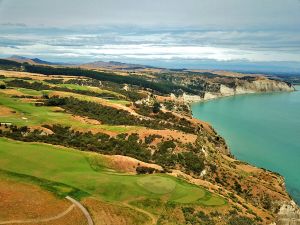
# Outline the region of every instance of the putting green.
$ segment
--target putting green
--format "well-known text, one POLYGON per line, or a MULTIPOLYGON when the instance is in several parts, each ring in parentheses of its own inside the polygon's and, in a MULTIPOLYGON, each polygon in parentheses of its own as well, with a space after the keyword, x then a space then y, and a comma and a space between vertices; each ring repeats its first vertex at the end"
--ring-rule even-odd
POLYGON ((171 192, 175 189, 176 185, 176 184, 172 179, 164 177, 154 176, 148 175, 150 176, 148 176, 138 179, 137 184, 145 189, 150 192, 158 194, 166 194, 171 192))

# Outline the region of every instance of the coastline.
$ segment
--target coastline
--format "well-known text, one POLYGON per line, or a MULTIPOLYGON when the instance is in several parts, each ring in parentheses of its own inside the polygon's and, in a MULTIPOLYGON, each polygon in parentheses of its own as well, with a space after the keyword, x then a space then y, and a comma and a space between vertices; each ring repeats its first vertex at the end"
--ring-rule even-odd
POLYGON ((293 92, 298 90, 294 87, 298 85, 291 85, 292 90, 285 90, 283 91, 279 90, 261 91, 256 91, 258 92, 253 91, 237 93, 238 92, 232 92, 228 94, 206 92, 204 95, 207 94, 212 97, 210 98, 202 98, 199 96, 187 95, 183 95, 183 101, 187 104, 189 104, 189 106, 194 103, 200 103, 218 99, 229 97, 245 95, 262 94, 280 93, 285 92, 293 92))
MULTIPOLYGON (((262 167, 258 167, 253 165, 253 164, 246 161, 247 164, 252 166, 252 167, 264 169, 264 170, 269 171, 279 177, 283 180, 284 190, 289 195, 291 200, 289 201, 283 202, 282 201, 281 206, 276 214, 277 215, 277 219, 276 223, 272 223, 272 225, 283 225, 300 224, 300 207, 289 193, 286 187, 286 184, 285 177, 279 173, 268 170, 262 167)), ((267 91, 269 92, 264 92, 246 93, 229 95, 223 96, 225 95, 218 95, 216 98, 198 101, 193 101, 186 103, 189 105, 192 117, 198 119, 192 110, 191 105, 193 104, 200 103, 204 103, 213 100, 221 99, 221 98, 237 96, 241 95, 256 94, 262 94, 279 93, 283 91, 267 91)), ((293 90, 286 92, 290 92, 299 91, 296 87, 298 85, 292 85, 293 90)), ((233 157, 239 161, 241 160, 234 155, 228 146, 228 149, 230 153, 233 157)), ((215 132, 219 133, 219 131, 212 126, 210 122, 209 124, 217 131, 215 132)), ((224 140, 226 141, 225 137, 224 140)))

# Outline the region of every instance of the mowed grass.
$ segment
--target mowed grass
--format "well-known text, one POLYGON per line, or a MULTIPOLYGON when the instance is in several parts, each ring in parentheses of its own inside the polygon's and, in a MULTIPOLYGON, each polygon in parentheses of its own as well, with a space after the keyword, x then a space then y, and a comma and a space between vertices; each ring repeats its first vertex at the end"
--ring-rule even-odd
MULTIPOLYGON (((115 92, 108 90, 102 89, 97 87, 87 86, 83 86, 75 84, 56 84, 55 86, 67 88, 71 90, 75 90, 88 91, 94 92, 100 94, 108 94, 115 97, 116 98, 125 98, 125 96, 116 92, 115 92)), ((119 105, 121 101, 119 100, 112 100, 117 102, 119 105)), ((127 101, 123 101, 127 103, 129 102, 127 101)))
POLYGON ((0 122, 10 122, 16 125, 21 126, 33 126, 47 124, 61 124, 65 126, 69 126, 75 129, 94 130, 104 130, 121 133, 122 132, 127 132, 133 130, 138 129, 138 127, 128 126, 121 126, 107 125, 103 124, 99 125, 90 124, 76 120, 72 115, 58 110, 59 109, 55 107, 35 106, 34 103, 27 102, 23 102, 22 99, 16 99, 2 93, 0 93, 0 104, 9 108, 15 112, 8 115, 0 115, 0 122))
POLYGON ((93 102, 100 103, 106 102, 114 104, 125 105, 130 104, 130 102, 125 100, 111 99, 106 99, 98 97, 91 96, 85 95, 69 92, 60 91, 56 91, 51 93, 53 94, 51 95, 57 95, 63 97, 72 97, 76 98, 80 100, 93 102))
POLYGON ((138 180, 137 183, 139 185, 150 192, 158 194, 166 194, 171 192, 175 189, 176 185, 176 182, 173 180, 169 178, 164 178, 156 176, 145 176, 147 177, 143 177, 138 180))
POLYGON ((50 93, 51 91, 48 90, 40 91, 35 90, 31 89, 21 88, 17 88, 15 89, 25 94, 26 95, 37 96, 41 96, 41 95, 50 93))
POLYGON ((226 204, 225 200, 220 197, 215 195, 200 187, 193 185, 174 177, 162 174, 146 175, 130 175, 116 172, 104 166, 94 170, 89 163, 91 157, 96 157, 95 153, 82 152, 67 148, 38 143, 26 143, 0 138, 0 169, 36 177, 60 183, 77 188, 86 193, 106 201, 118 202, 123 201, 130 201, 141 198, 158 199, 162 199, 176 203, 187 204, 196 204, 214 206, 218 206, 226 204))

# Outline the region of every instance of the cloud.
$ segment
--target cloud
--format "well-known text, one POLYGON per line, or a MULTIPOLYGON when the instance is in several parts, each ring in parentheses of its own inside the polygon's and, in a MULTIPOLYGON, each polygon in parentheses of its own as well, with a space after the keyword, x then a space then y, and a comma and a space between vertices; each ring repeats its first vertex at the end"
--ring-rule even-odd
POLYGON ((271 28, 275 27, 284 28, 289 27, 290 29, 298 27, 300 18, 299 12, 300 6, 297 0, 278 0, 274 1, 270 0, 196 0, 165 0, 161 1, 157 0, 93 0, 86 1, 78 0, 45 0, 41 1, 31 0, 22 1, 16 0, 5 1, 5 8, 0 15, 0 20, 4 23, 24 23, 30 25, 46 24, 44 26, 70 26, 79 24, 84 25, 117 25, 121 26, 125 25, 181 27, 188 27, 192 26, 208 28, 231 28, 233 29, 250 27, 271 28))
POLYGON ((37 57, 54 61, 71 62, 69 61, 81 62, 103 60, 107 61, 112 60, 130 62, 140 62, 144 64, 151 62, 156 66, 160 62, 177 62, 172 65, 192 65, 197 66, 199 62, 210 60, 217 61, 225 65, 225 62, 231 65, 230 62, 255 62, 260 63, 277 62, 284 62, 290 66, 289 62, 295 62, 300 63, 300 31, 280 30, 225 30, 175 29, 169 29, 121 28, 77 27, 60 29, 56 28, 38 27, 28 27, 0 26, 0 57, 6 57, 12 55, 21 55, 31 57, 37 57))

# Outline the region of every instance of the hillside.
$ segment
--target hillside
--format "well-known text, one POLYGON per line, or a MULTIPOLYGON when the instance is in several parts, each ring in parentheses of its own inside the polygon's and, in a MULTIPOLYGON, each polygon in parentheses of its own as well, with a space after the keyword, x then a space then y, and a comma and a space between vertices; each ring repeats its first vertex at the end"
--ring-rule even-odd
MULTIPOLYGON (((209 124, 191 117, 188 102, 207 100, 207 96, 219 97, 237 94, 273 91, 293 91, 293 87, 285 82, 271 80, 260 76, 225 76, 207 72, 135 71, 120 72, 119 70, 91 69, 57 66, 45 66, 6 60, 0 60, 0 73, 0 178, 0 200, 8 191, 12 194, 20 195, 20 189, 26 192, 31 186, 39 191, 50 210, 38 211, 38 207, 31 207, 30 218, 26 218, 23 211, 13 209, 18 200, 14 200, 10 203, 0 205, 0 222, 18 219, 46 218, 56 215, 73 206, 63 197, 70 196, 79 201, 87 208, 95 224, 269 224, 280 221, 278 224, 288 224, 292 213, 298 216, 297 207, 292 201, 285 189, 283 178, 279 175, 234 159, 223 138, 219 136, 209 124)), ((82 220, 82 213, 74 206, 67 215, 55 220, 50 224, 64 224, 63 221, 82 220)), ((24 195, 21 209, 32 202, 24 195)))

